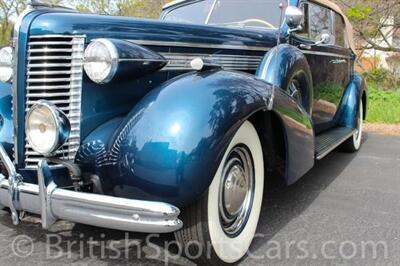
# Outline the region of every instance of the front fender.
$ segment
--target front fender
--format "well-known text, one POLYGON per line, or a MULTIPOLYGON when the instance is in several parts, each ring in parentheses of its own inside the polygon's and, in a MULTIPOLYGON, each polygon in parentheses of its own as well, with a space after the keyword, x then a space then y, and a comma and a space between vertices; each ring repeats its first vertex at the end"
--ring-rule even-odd
MULTIPOLYGON (((225 151, 230 141, 237 130, 244 121, 255 112, 271 108, 273 90, 271 85, 252 76, 243 73, 218 70, 190 73, 176 78, 149 93, 141 102, 137 104, 129 114, 119 125, 106 145, 97 143, 98 148, 95 152, 104 159, 98 161, 97 170, 101 172, 105 191, 123 197, 141 199, 161 200, 180 206, 186 206, 201 196, 208 188, 225 151)), ((84 144, 78 153, 77 162, 83 162, 90 157, 90 149, 84 144)), ((106 139, 109 134, 103 134, 102 140, 106 139)), ((117 124, 113 123, 109 131, 117 124)), ((86 164, 80 163, 84 168, 86 164)), ((95 142, 91 137, 91 143, 95 142)))

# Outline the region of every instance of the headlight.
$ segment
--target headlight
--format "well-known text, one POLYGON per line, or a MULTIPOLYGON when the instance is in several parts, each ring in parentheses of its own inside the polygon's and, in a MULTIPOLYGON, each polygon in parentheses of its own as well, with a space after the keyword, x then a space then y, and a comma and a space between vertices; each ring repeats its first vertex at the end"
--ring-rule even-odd
POLYGON ((105 83, 111 81, 117 71, 119 58, 117 49, 112 42, 106 39, 97 39, 88 45, 85 51, 85 61, 84 68, 86 73, 91 80, 95 82, 100 84, 105 83))
POLYGON ((12 68, 12 63, 13 59, 12 48, 10 47, 5 47, 0 50, 0 81, 5 82, 9 82, 12 78, 13 69, 12 68))
POLYGON ((46 101, 38 101, 28 112, 26 118, 26 135, 29 143, 36 152, 46 156, 51 155, 66 142, 69 137, 70 131, 70 123, 66 115, 50 102, 46 101))

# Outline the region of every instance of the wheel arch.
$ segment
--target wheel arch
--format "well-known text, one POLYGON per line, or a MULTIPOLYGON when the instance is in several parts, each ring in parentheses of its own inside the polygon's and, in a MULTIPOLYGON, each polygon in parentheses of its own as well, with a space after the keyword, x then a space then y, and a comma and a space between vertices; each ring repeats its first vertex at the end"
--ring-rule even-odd
POLYGON ((285 129, 282 121, 277 113, 270 111, 267 112, 263 111, 258 111, 251 116, 248 120, 253 124, 259 136, 262 147, 264 160, 265 177, 268 178, 272 177, 274 179, 265 181, 273 183, 277 181, 280 183, 286 183, 285 178, 287 170, 287 143, 285 129))
POLYGON ((368 102, 367 96, 367 92, 368 91, 364 90, 362 95, 363 111, 363 119, 366 120, 367 118, 368 102))

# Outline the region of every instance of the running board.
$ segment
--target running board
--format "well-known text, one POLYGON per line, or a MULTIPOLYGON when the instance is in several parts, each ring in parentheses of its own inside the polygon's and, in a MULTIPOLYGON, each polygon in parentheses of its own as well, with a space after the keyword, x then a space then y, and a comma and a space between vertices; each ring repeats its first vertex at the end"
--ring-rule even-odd
POLYGON ((354 134, 356 130, 351 128, 341 127, 337 127, 333 129, 316 136, 315 149, 315 156, 316 160, 319 160, 323 158, 340 145, 344 142, 354 134))

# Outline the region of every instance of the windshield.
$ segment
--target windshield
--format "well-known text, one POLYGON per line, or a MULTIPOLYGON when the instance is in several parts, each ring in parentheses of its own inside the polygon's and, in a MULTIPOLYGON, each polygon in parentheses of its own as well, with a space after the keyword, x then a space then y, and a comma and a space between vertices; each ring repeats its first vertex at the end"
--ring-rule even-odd
POLYGON ((281 12, 279 6, 281 2, 284 6, 284 9, 287 5, 287 0, 204 0, 202 1, 198 1, 173 9, 165 14, 163 19, 169 21, 190 23, 228 26, 239 27, 258 27, 275 29, 280 26, 280 20, 281 12))

